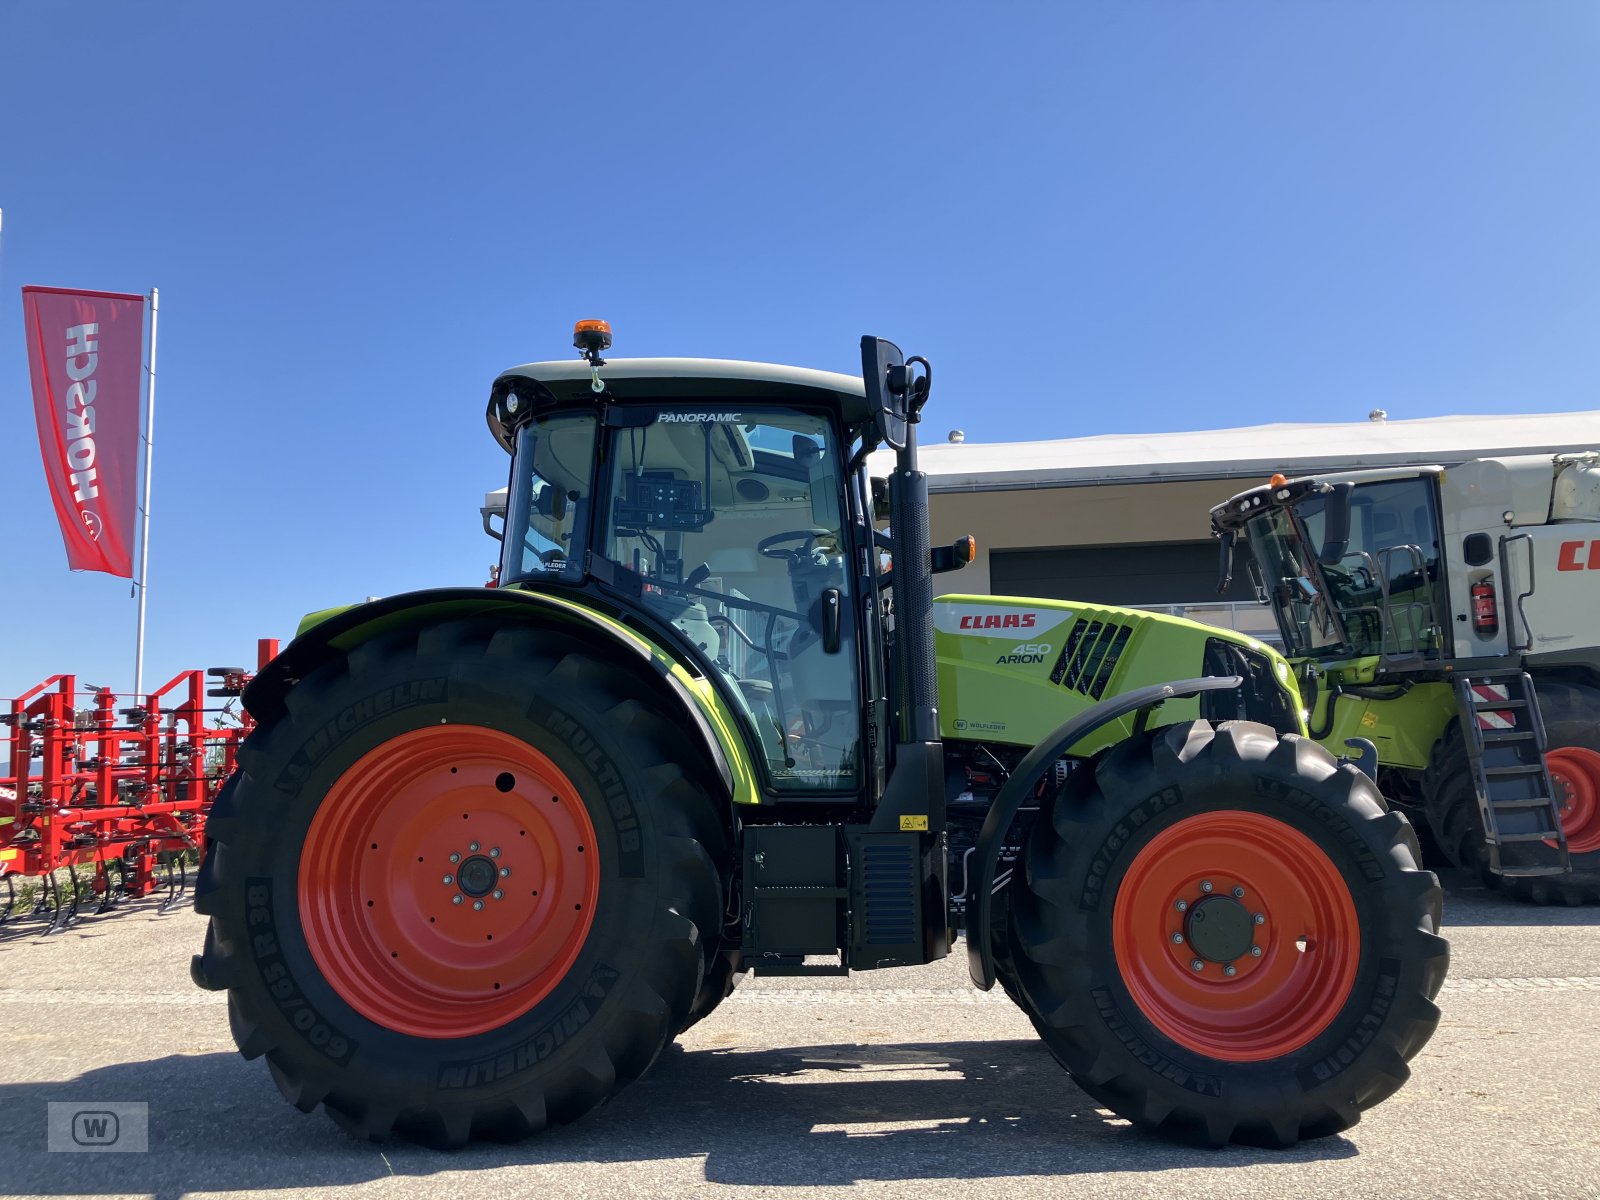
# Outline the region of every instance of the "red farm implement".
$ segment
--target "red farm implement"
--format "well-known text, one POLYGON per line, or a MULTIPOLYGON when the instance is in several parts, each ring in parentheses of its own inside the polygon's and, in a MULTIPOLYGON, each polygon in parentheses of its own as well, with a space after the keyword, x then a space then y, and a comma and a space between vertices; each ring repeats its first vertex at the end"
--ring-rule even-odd
MULTIPOLYGON (((49 932, 75 922, 85 901, 102 913, 123 899, 142 898, 165 889, 164 906, 186 891, 188 852, 201 853, 209 805, 234 767, 237 747, 251 723, 234 702, 253 674, 240 667, 183 671, 163 686, 119 708, 119 697, 105 689, 79 688, 73 675, 54 675, 10 702, 0 721, 0 823, 0 924, 29 916, 46 920, 49 932), (207 697, 224 699, 220 706, 207 706, 207 697), (31 889, 16 881, 35 879, 31 889)), ((277 641, 263 639, 258 648, 258 668, 276 655, 277 641)))

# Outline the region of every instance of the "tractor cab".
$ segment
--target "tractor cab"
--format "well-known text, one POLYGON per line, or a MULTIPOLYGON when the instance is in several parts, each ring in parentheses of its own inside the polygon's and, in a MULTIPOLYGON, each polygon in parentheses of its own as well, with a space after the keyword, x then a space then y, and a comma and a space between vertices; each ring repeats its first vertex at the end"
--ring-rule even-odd
POLYGON ((500 586, 572 589, 610 600, 703 673, 738 719, 767 789, 780 795, 857 793, 865 779, 863 679, 874 674, 863 648, 879 641, 871 523, 865 505, 864 455, 875 444, 861 379, 796 368, 702 360, 603 360, 598 347, 585 360, 534 364, 507 371, 494 386, 488 417, 497 439, 513 453, 499 577, 500 586))

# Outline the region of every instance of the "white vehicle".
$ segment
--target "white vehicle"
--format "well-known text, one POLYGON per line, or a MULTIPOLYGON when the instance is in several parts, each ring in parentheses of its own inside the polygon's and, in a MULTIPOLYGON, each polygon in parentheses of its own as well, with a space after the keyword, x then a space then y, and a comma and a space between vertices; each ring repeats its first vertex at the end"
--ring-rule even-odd
POLYGON ((1421 465, 1270 481, 1211 509, 1214 532, 1222 539, 1222 571, 1228 577, 1237 540, 1247 541, 1258 596, 1271 606, 1308 703, 1313 736, 1342 752, 1350 739, 1365 738, 1376 745, 1384 790, 1392 800, 1420 808, 1449 860, 1536 902, 1600 902, 1600 505, 1600 452, 1482 458, 1447 468, 1421 465))

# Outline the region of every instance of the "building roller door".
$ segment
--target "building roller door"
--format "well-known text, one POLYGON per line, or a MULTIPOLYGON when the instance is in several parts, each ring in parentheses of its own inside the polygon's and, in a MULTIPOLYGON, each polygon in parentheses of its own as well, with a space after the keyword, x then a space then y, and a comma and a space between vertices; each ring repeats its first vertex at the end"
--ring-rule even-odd
POLYGON ((1224 597, 1217 594, 1218 545, 1210 541, 1045 549, 997 549, 990 552, 991 588, 995 594, 1072 600, 1126 606, 1204 605, 1224 601, 1252 602, 1254 594, 1246 564, 1250 554, 1245 546, 1236 547, 1232 587, 1224 597))

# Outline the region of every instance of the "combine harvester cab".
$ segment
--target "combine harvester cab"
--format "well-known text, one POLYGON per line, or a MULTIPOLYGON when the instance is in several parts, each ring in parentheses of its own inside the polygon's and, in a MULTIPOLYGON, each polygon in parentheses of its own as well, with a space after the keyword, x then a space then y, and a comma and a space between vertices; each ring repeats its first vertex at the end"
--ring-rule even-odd
POLYGON ((935 604, 931 577, 971 558, 971 540, 931 548, 915 432, 931 379, 927 364, 874 337, 863 339, 861 377, 739 361, 604 359, 610 328, 583 321, 575 333, 582 360, 517 366, 492 384, 487 421, 512 463, 497 588, 441 588, 320 615, 248 688, 244 702, 258 724, 212 814, 195 905, 211 922, 192 972, 200 986, 228 991, 231 1029, 246 1057, 265 1056, 285 1097, 365 1138, 397 1133, 436 1146, 521 1137, 581 1117, 647 1069, 666 1044, 714 1010, 746 973, 807 976, 925 964, 949 954, 959 925, 977 986, 1003 985, 1078 1083, 1118 1115, 1187 1142, 1283 1145, 1344 1130, 1397 1088, 1435 1027, 1446 962, 1437 879, 1420 868, 1413 831, 1362 773, 1302 736, 1292 679, 1263 647, 1198 626, 1040 602, 957 597, 935 604), (876 488, 866 458, 879 445, 893 451, 896 470, 876 488))
POLYGON ((1412 466, 1292 479, 1279 476, 1212 509, 1213 528, 1223 540, 1225 575, 1235 542, 1248 542, 1259 597, 1271 606, 1311 710, 1312 735, 1334 748, 1359 735, 1377 745, 1386 795, 1424 816, 1446 858, 1522 899, 1575 904, 1600 900, 1600 654, 1593 615, 1595 570, 1600 570, 1600 455, 1590 453, 1483 458, 1452 467, 1412 466))

